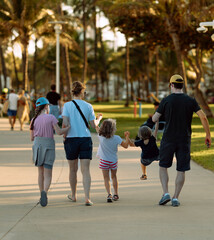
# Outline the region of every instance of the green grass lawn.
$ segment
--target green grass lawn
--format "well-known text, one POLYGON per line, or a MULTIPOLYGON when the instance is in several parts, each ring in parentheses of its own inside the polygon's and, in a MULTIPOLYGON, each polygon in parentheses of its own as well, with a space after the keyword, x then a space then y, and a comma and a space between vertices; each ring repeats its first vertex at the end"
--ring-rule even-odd
MULTIPOLYGON (((152 104, 144 103, 142 105, 142 117, 140 118, 138 113, 136 118, 134 118, 134 106, 132 102, 129 107, 124 107, 124 102, 120 101, 105 103, 92 103, 93 106, 96 113, 101 112, 103 115, 103 119, 110 118, 116 119, 117 123, 117 134, 124 138, 124 131, 129 131, 132 139, 136 137, 139 126, 148 119, 148 114, 152 114, 154 112, 154 108, 152 104)), ((212 145, 209 150, 205 145, 205 133, 202 126, 199 118, 194 113, 192 124, 192 136, 191 155, 192 159, 199 164, 205 168, 214 171, 214 149, 212 145)), ((214 133, 214 119, 209 119, 211 133, 212 137, 214 133)), ((210 106, 214 112, 214 104, 210 105, 210 106)), ((161 139, 161 135, 158 135, 158 139, 161 139)), ((137 113, 140 111, 137 109, 137 113)))

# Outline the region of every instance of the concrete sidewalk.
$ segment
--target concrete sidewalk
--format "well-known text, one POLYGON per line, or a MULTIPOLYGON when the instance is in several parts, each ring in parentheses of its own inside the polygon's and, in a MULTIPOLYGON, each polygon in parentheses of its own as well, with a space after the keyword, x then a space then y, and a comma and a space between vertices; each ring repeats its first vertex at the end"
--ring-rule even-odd
MULTIPOLYGON (((98 166, 99 162, 95 157, 98 144, 97 138, 93 134, 94 150, 94 155, 91 165, 92 186, 91 191, 91 198, 94 203, 93 207, 85 207, 80 170, 78 174, 78 200, 75 204, 66 199, 71 190, 68 181, 68 168, 61 137, 56 135, 56 161, 54 167, 52 185, 48 196, 49 204, 44 208, 37 204, 40 197, 37 182, 37 170, 31 160, 31 144, 28 130, 29 126, 25 125, 25 131, 19 131, 18 122, 15 131, 10 131, 8 120, 0 118, 0 239, 7 240, 47 240, 88 239, 115 240, 130 239, 135 240, 142 239, 151 240, 155 239, 162 240, 188 240, 192 239, 197 240, 214 239, 214 174, 191 162, 192 170, 187 173, 186 182, 180 197, 181 206, 175 209, 169 204, 162 206, 158 205, 162 192, 158 175, 158 162, 153 163, 148 169, 148 180, 142 182, 139 178, 141 174, 139 158, 141 152, 136 148, 123 149, 119 147, 119 161, 118 176, 120 201, 112 203, 106 203, 106 195, 101 172, 98 166)), ((169 169, 170 183, 170 194, 174 193, 175 165, 169 169)))

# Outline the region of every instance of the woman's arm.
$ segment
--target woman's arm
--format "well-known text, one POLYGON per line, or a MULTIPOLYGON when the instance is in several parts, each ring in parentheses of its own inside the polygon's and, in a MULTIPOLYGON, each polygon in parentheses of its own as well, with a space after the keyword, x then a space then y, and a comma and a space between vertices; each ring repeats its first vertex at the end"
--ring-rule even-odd
POLYGON ((97 116, 98 117, 94 120, 90 121, 90 123, 91 127, 96 129, 96 128, 99 124, 102 118, 102 114, 100 113, 98 113, 97 116))
POLYGON ((60 135, 66 134, 70 127, 70 125, 65 126, 67 127, 61 128, 59 127, 58 123, 54 125, 54 128, 57 134, 60 135))

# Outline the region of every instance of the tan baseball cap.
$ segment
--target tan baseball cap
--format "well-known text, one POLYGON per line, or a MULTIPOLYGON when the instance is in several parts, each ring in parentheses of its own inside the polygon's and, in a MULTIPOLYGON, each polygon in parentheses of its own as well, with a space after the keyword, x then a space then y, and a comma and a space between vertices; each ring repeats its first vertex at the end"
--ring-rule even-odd
POLYGON ((170 84, 173 83, 183 83, 184 81, 182 77, 183 76, 181 76, 177 74, 173 75, 170 79, 170 84))

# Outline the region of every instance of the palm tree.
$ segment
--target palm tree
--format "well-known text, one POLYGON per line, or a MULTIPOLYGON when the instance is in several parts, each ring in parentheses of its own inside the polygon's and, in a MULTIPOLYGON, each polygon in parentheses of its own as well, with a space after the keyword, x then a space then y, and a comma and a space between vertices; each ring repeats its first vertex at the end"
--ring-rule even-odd
POLYGON ((47 6, 51 1, 43 0, 38 1, 36 0, 27 1, 25 0, 15 0, 11 1, 3 0, 0 3, 0 20, 7 26, 11 29, 19 34, 16 40, 20 42, 22 51, 22 56, 23 88, 28 91, 30 87, 29 85, 28 72, 28 47, 31 35, 32 35, 35 29, 44 24, 48 21, 48 17, 50 17, 47 11, 42 11, 43 7, 47 6))

